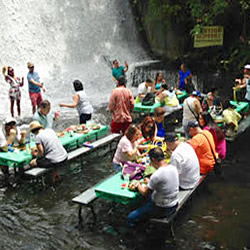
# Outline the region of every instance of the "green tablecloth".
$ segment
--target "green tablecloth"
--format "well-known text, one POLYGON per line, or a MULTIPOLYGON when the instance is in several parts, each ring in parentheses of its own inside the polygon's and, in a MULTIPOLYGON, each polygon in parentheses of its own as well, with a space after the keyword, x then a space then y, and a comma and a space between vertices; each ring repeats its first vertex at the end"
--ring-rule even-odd
POLYGON ((179 101, 181 101, 189 96, 185 90, 180 91, 183 93, 181 94, 177 94, 177 97, 179 101))
POLYGON ((141 196, 138 192, 136 192, 130 191, 127 187, 123 189, 121 185, 125 183, 125 181, 121 178, 122 174, 121 173, 117 173, 117 174, 107 179, 101 183, 96 186, 95 189, 96 196, 103 199, 108 200, 115 202, 120 202, 118 203, 126 204, 134 202, 138 200, 141 196))
MULTIPOLYGON (((107 134, 108 128, 107 126, 101 126, 101 128, 97 130, 92 130, 87 134, 81 134, 73 133, 73 136, 71 136, 67 133, 64 137, 59 138, 63 146, 67 149, 74 147, 76 147, 82 145, 82 143, 87 141, 96 139, 106 134, 107 134)), ((15 152, 11 153, 7 152, 0 152, 0 165, 1 165, 18 168, 18 167, 22 167, 26 165, 30 162, 32 158, 31 153, 27 153, 26 151, 18 151, 20 152, 15 152)), ((35 146, 35 144, 32 140, 31 144, 31 148, 35 146)))
POLYGON ((249 106, 247 102, 240 102, 232 101, 231 99, 230 103, 236 107, 235 110, 239 113, 245 113, 247 110, 248 112, 249 106))

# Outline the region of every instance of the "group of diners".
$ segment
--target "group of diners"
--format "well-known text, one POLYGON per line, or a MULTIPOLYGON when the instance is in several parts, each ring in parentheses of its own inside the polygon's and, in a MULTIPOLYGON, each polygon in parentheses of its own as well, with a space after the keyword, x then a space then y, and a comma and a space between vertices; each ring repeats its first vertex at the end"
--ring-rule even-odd
POLYGON ((200 112, 199 122, 191 120, 187 122, 186 129, 188 136, 182 141, 175 132, 168 132, 164 120, 165 111, 163 107, 155 108, 153 117, 147 115, 139 125, 131 124, 127 129, 123 137, 121 138, 113 159, 113 164, 115 171, 120 172, 124 163, 128 161, 134 161, 148 153, 152 166, 157 169, 150 177, 143 179, 147 186, 138 183, 137 190, 144 196, 148 196, 148 201, 141 207, 130 213, 128 217, 129 224, 133 226, 140 220, 146 217, 153 216, 169 216, 175 211, 178 205, 178 194, 179 190, 186 190, 194 188, 200 178, 200 175, 205 175, 212 171, 214 167, 215 161, 214 155, 219 159, 224 159, 226 155, 226 142, 223 132, 213 120, 211 116, 208 112, 200 112), (156 141, 161 141, 167 143, 167 152, 164 152, 163 147, 150 147, 156 141), (169 164, 166 160, 166 155, 171 155, 169 164))

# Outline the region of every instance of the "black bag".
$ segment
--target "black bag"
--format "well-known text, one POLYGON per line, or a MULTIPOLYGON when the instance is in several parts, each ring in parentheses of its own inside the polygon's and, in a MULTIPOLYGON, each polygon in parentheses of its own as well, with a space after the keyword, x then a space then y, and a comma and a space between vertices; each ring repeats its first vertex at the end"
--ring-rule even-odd
POLYGON ((188 79, 188 83, 185 85, 185 89, 188 94, 191 94, 195 89, 193 84, 191 80, 192 79, 188 79))
POLYGON ((142 101, 142 105, 146 106, 150 106, 154 105, 155 101, 155 97, 156 97, 155 93, 147 93, 145 97, 144 97, 142 101))

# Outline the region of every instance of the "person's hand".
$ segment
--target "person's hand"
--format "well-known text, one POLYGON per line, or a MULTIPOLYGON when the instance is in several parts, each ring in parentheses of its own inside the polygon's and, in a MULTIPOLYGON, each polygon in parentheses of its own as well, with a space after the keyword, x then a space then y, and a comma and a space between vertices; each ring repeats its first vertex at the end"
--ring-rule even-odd
POLYGON ((33 149, 32 152, 31 152, 33 157, 36 157, 38 153, 37 149, 33 149))
POLYGON ((30 163, 28 164, 32 167, 38 166, 37 165, 36 159, 32 159, 30 163))
POLYGON ((64 107, 63 103, 59 103, 60 108, 61 107, 64 107))
POLYGON ((150 179, 147 177, 145 178, 144 179, 144 183, 147 184, 148 184, 150 179))
POLYGON ((45 93, 46 91, 45 87, 42 87, 43 92, 45 93))
POLYGON ((128 68, 128 64, 127 61, 124 62, 126 68, 127 66, 128 68))
POLYGON ((57 110, 54 114, 54 119, 57 120, 60 116, 60 112, 58 111, 57 110))

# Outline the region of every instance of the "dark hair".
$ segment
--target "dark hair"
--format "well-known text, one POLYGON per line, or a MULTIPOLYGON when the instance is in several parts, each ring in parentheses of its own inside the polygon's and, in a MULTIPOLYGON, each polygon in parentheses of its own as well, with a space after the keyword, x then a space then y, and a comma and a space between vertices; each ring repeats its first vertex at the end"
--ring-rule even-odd
POLYGON ((200 113, 202 114, 200 114, 204 120, 204 124, 205 123, 203 127, 207 126, 212 130, 214 130, 218 139, 218 141, 222 141, 225 137, 223 130, 214 122, 214 120, 210 114, 206 111, 202 112, 200 113))
POLYGON ((224 99, 223 106, 224 109, 230 108, 234 108, 235 107, 231 104, 229 99, 226 99, 225 101, 224 99))
POLYGON ((165 114, 165 109, 162 107, 157 107, 154 111, 154 116, 160 116, 165 114))
POLYGON ((118 62, 116 58, 112 63, 115 64, 115 62, 118 62))
POLYGON ((136 133, 138 129, 139 128, 134 125, 130 125, 125 132, 125 135, 129 141, 131 141, 133 137, 136 133))
POLYGON ((151 78, 147 78, 146 81, 148 83, 153 83, 153 80, 151 78))
POLYGON ((178 140, 179 139, 176 133, 174 132, 168 132, 170 133, 166 133, 165 140, 167 142, 174 142, 178 140))
POLYGON ((155 123, 154 119, 150 116, 146 116, 143 120, 140 126, 141 131, 144 138, 147 139, 145 138, 150 138, 152 140, 154 138, 155 132, 155 123), (148 132, 146 132, 146 128, 148 124, 149 124, 151 123, 153 124, 153 128, 148 132))
POLYGON ((164 153, 160 147, 155 147, 157 148, 154 148, 149 151, 149 156, 151 160, 152 158, 159 162, 159 161, 164 160, 164 153))
POLYGON ((155 82, 157 82, 157 78, 158 78, 160 74, 164 74, 161 72, 157 72, 155 80, 155 82))
POLYGON ((167 84, 162 84, 162 86, 161 87, 166 90, 168 90, 168 88, 167 84))
POLYGON ((36 133, 42 128, 40 127, 38 128, 34 128, 36 129, 31 130, 31 133, 37 134, 36 133))
POLYGON ((117 80, 118 80, 118 84, 121 85, 126 85, 126 81, 127 83, 125 76, 121 75, 122 76, 119 76, 117 80))
POLYGON ((49 106, 50 106, 50 102, 48 100, 44 100, 40 102, 39 107, 40 108, 44 109, 45 108, 49 106))
POLYGON ((79 80, 74 80, 73 84, 75 91, 79 91, 83 90, 83 85, 81 81, 79 80))

